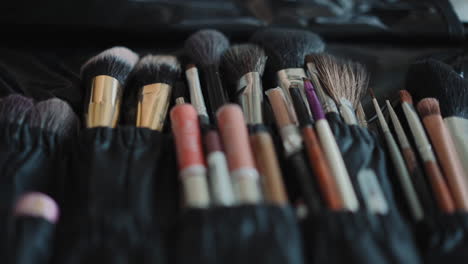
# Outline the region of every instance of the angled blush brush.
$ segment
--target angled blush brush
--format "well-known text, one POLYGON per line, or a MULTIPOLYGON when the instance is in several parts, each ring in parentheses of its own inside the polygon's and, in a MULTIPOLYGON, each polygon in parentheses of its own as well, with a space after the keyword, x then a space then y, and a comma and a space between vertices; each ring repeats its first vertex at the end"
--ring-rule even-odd
MULTIPOLYGON (((436 60, 430 59, 417 62, 412 65, 409 71, 412 75, 408 75, 407 79, 408 87, 412 88, 413 93, 417 93, 421 97, 434 97, 438 99, 442 116, 446 125, 452 136, 457 151, 462 161, 468 161, 468 146, 465 142, 468 132, 468 81, 460 76, 457 72, 453 70, 451 66, 436 60)), ((468 162, 462 162, 465 172, 468 172, 468 162)))
POLYGON ((366 69, 359 63, 348 60, 340 59, 327 54, 315 55, 315 64, 318 70, 319 78, 322 82, 325 90, 333 99, 339 107, 340 114, 346 123, 351 125, 358 124, 358 121, 355 112, 359 104, 361 99, 367 90, 369 78, 366 69))
POLYGON ((352 211, 357 211, 359 208, 359 203, 353 186, 340 151, 330 127, 325 117, 325 114, 319 101, 314 88, 309 80, 305 79, 304 84, 305 89, 309 105, 315 121, 315 127, 329 165, 332 171, 332 173, 338 185, 341 196, 345 204, 345 209, 352 211))
POLYGON ((405 90, 400 90, 399 94, 402 104, 403 111, 406 118, 415 142, 419 154, 424 163, 424 169, 432 188, 439 208, 442 212, 450 213, 455 210, 455 203, 449 188, 440 168, 433 150, 420 119, 413 106, 411 94, 405 90))
POLYGON ((315 131, 312 125, 312 120, 303 101, 299 88, 294 87, 289 89, 294 106, 299 119, 299 124, 307 155, 311 166, 320 188, 320 190, 328 206, 332 210, 344 210, 344 203, 340 193, 340 191, 332 174, 315 131))
POLYGON ((204 77, 203 94, 205 95, 209 105, 209 115, 212 120, 216 120, 215 115, 216 111, 223 105, 228 102, 228 99, 221 81, 219 71, 219 63, 222 53, 229 48, 229 40, 221 32, 214 30, 201 30, 191 35, 185 42, 185 51, 201 70, 204 77))
POLYGON ((180 65, 176 57, 169 55, 145 55, 137 64, 131 74, 129 81, 128 89, 134 89, 138 94, 138 101, 136 121, 136 126, 148 128, 153 130, 162 131, 171 99, 172 91, 180 75, 181 70, 180 65))
MULTIPOLYGON (((257 32, 251 37, 250 41, 262 47, 265 51, 268 57, 268 61, 266 66, 267 70, 267 76, 271 76, 276 75, 276 81, 269 84, 271 86, 280 86, 283 90, 288 101, 288 105, 289 109, 293 115, 295 122, 297 121, 296 115, 292 106, 290 94, 288 90, 292 84, 297 85, 301 91, 302 97, 307 106, 307 101, 303 86, 302 78, 306 77, 304 66, 304 59, 307 54, 320 53, 325 49, 325 43, 318 35, 306 30, 274 28, 268 28, 257 32)), ((307 108, 310 114, 310 109, 307 108)))
POLYGON ((467 177, 464 171, 457 153, 451 136, 442 119, 438 102, 436 98, 425 98, 418 103, 417 108, 422 118, 424 125, 434 147, 438 159, 441 165, 442 170, 448 183, 449 188, 453 196, 457 209, 467 211, 468 209, 468 190, 467 177))
POLYGON ((121 99, 123 92, 123 87, 131 71, 138 60, 139 56, 129 49, 122 47, 115 47, 104 51, 88 60, 81 68, 81 78, 87 94, 85 112, 86 127, 96 127, 100 126, 109 127, 116 127, 120 112, 121 99))
POLYGON ((372 99, 372 100, 380 125, 380 127, 384 135, 385 141, 386 141, 390 157, 395 168, 407 202, 409 206, 411 215, 415 221, 419 221, 423 219, 424 213, 422 208, 421 203, 418 198, 407 168, 401 153, 386 121, 381 110, 377 100, 374 95, 372 89, 369 89, 372 99))
POLYGON ((221 62, 221 68, 228 83, 232 96, 240 105, 243 111, 245 119, 250 131, 250 140, 256 161, 257 166, 262 179, 266 201, 271 203, 282 204, 287 203, 287 198, 283 183, 281 171, 271 136, 267 128, 264 124, 263 115, 263 89, 261 81, 267 59, 263 50, 258 46, 251 44, 233 45, 224 53, 221 62))

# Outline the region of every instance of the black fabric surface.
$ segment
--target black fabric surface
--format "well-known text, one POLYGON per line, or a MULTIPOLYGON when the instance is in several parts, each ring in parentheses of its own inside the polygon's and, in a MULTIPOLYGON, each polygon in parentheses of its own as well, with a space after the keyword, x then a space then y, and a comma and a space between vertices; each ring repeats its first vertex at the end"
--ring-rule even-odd
POLYGON ((72 163, 69 172, 72 178, 68 187, 67 210, 61 223, 55 263, 166 263, 166 240, 169 236, 179 205, 178 201, 177 176, 174 151, 171 138, 158 132, 134 127, 121 127, 116 129, 102 128, 88 129, 83 131, 77 143, 72 163))
POLYGON ((175 264, 213 264, 217 263, 236 264, 240 263, 251 264, 303 264, 302 247, 296 218, 291 208, 264 205, 246 206, 223 207, 208 209, 190 209, 183 213, 179 222, 177 230, 175 264))
POLYGON ((24 216, 16 219, 10 229, 9 240, 7 263, 10 264, 29 264, 33 263, 38 264, 49 264, 53 252, 55 224, 51 223, 45 219, 34 217, 28 217, 24 216))

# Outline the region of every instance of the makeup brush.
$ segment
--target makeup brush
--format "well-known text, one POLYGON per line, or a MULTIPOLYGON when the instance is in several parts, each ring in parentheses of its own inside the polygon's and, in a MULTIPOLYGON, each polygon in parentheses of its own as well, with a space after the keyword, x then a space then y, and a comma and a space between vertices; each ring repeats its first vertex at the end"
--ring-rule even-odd
POLYGON ((455 204, 447 184, 443 176, 440 168, 438 164, 430 142, 427 136, 423 126, 413 106, 411 94, 405 90, 400 90, 399 94, 402 104, 403 111, 413 136, 419 154, 424 163, 424 169, 431 185, 440 210, 446 213, 452 213, 455 209, 455 204))
POLYGON ((457 208, 464 211, 468 211, 468 189, 467 176, 463 169, 450 134, 444 123, 440 114, 439 102, 434 98, 425 98, 418 103, 417 108, 422 118, 423 123, 434 147, 438 159, 441 165, 442 170, 446 178, 457 208))
POLYGON ((315 122, 315 128, 329 165, 340 191, 340 194, 345 204, 345 209, 352 211, 357 211, 359 208, 359 203, 351 181, 342 156, 330 127, 326 118, 323 110, 317 96, 314 88, 309 80, 304 79, 304 85, 310 109, 311 109, 315 122))
POLYGON ((31 117, 31 126, 39 127, 43 129, 51 132, 56 133, 62 137, 67 137, 72 135, 76 133, 78 129, 79 123, 78 118, 69 104, 62 100, 58 98, 52 98, 47 100, 39 102, 35 105, 33 109, 33 113, 31 117))
POLYGON ((81 78, 87 94, 85 113, 86 127, 96 127, 100 126, 109 127, 115 127, 119 118, 121 99, 123 92, 123 87, 132 69, 137 62, 139 57, 136 53, 124 47, 115 47, 104 51, 88 60, 81 68, 81 78))
POLYGON ((255 45, 251 44, 233 45, 224 53, 220 65, 230 89, 230 94, 239 102, 244 114, 244 117, 250 130, 250 140, 256 161, 256 164, 263 181, 265 197, 266 201, 272 203, 283 204, 287 203, 287 198, 283 183, 281 171, 271 136, 264 124, 263 113, 263 89, 261 81, 267 59, 262 49, 255 45))
MULTIPOLYGON (((448 65, 439 61, 430 59, 415 63, 411 66, 409 72, 414 75, 407 77, 407 82, 413 93, 416 93, 422 97, 434 97, 438 99, 442 116, 446 125, 452 136, 457 151, 462 161, 468 161, 468 146, 465 142, 468 132, 468 82, 448 65)), ((462 162, 465 172, 468 172, 468 162, 462 162)))
POLYGON ((367 120, 366 115, 361 102, 358 103, 356 111, 356 116, 358 120, 359 125, 364 128, 366 128, 368 127, 368 123, 367 120))
POLYGON ((187 207, 204 208, 208 208, 210 204, 210 200, 206 172, 205 162, 201 140, 201 134, 199 126, 198 114, 193 106, 189 104, 181 104, 173 107, 170 114, 172 129, 174 136, 177 156, 179 169, 179 176, 182 182, 185 199, 185 203, 187 207))
POLYGON ((0 121, 8 123, 14 123, 18 124, 29 123, 29 120, 34 104, 33 100, 18 94, 12 94, 3 98, 0 102, 0 121))
POLYGON ((284 92, 280 87, 267 90, 266 94, 272 107, 277 126, 283 145, 285 156, 290 166, 294 171, 290 174, 295 176, 300 185, 301 189, 302 197, 306 205, 309 212, 318 212, 322 207, 321 200, 318 189, 313 178, 310 174, 310 169, 303 155, 303 141, 296 125, 292 118, 284 92))
POLYGON ((420 221, 424 217, 424 213, 420 202, 417 196, 408 171, 400 151, 385 119, 375 96, 372 89, 369 90, 372 100, 380 125, 382 131, 386 142, 391 159, 397 174, 410 210, 412 218, 416 221, 420 221))
POLYGON ((318 70, 319 78, 322 82, 325 90, 334 100, 339 107, 340 113, 346 123, 352 125, 357 123, 357 119, 355 111, 360 101, 368 87, 369 78, 366 69, 359 63, 348 60, 339 59, 333 56, 327 54, 315 55, 315 64, 318 70))
POLYGON ((319 74, 316 63, 316 58, 321 56, 321 52, 316 54, 308 54, 305 58, 307 69, 308 74, 313 87, 325 113, 337 113, 339 112, 336 104, 333 100, 325 91, 319 78, 319 74))
POLYGON ((410 173, 413 184, 419 197, 419 200, 424 207, 425 215, 432 215, 433 210, 434 206, 433 194, 429 190, 428 182, 426 181, 424 173, 418 162, 415 152, 413 149, 400 121, 389 100, 386 100, 387 107, 397 138, 399 145, 409 173, 410 173))
POLYGON ((153 130, 162 131, 165 121, 171 98, 172 91, 179 77, 181 71, 179 62, 175 56, 165 55, 147 55, 138 62, 131 74, 128 87, 138 92, 138 106, 137 111, 136 126, 149 128, 153 130))
POLYGON ((229 48, 229 40, 221 32, 214 30, 200 30, 189 37, 185 42, 185 51, 189 56, 200 68, 204 77, 204 89, 203 93, 208 99, 210 119, 213 119, 217 110, 224 104, 228 102, 228 100, 219 75, 219 63, 222 53, 229 48))
POLYGON ((247 129, 241 108, 235 104, 226 104, 217 111, 217 120, 228 163, 230 173, 237 199, 242 204, 256 204, 262 201, 262 193, 260 187, 259 175, 256 167, 254 158, 250 144, 247 129))
MULTIPOLYGON (((274 28, 267 28, 257 32, 251 37, 250 41, 262 47, 265 51, 268 57, 267 68, 267 76, 272 76, 276 73, 277 81, 268 85, 273 86, 279 85, 283 90, 288 101, 288 105, 296 123, 297 119, 291 102, 291 98, 288 90, 292 84, 296 84, 300 88, 303 99, 307 106, 307 102, 303 86, 302 78, 307 77, 304 68, 304 60, 306 55, 310 54, 323 52, 325 48, 325 43, 318 35, 306 30, 274 28)), ((307 108, 309 112, 311 111, 307 108)))
POLYGON ((194 64, 188 64, 186 67, 185 74, 187 81, 189 89, 190 97, 190 101, 197 111, 201 124, 210 124, 210 119, 207 110, 205 102, 203 93, 201 87, 199 76, 198 69, 194 64))
POLYGON ((45 194, 33 192, 22 195, 16 203, 14 210, 14 229, 11 230, 12 233, 9 245, 12 258, 9 263, 25 264, 32 263, 49 263, 53 252, 54 236, 55 226, 59 217, 59 211, 58 206, 54 200, 45 194))
POLYGON ((299 120, 299 124, 302 134, 306 151, 308 155, 309 161, 321 190, 322 195, 325 199, 328 207, 333 210, 340 210, 344 209, 344 204, 338 187, 332 174, 328 163, 325 157, 312 124, 312 120, 303 101, 299 88, 294 87, 289 89, 296 113, 298 114, 299 120))
POLYGON ((175 104, 181 104, 188 103, 186 98, 188 98, 187 95, 187 88, 184 81, 179 80, 179 81, 176 82, 172 95, 173 100, 175 104))

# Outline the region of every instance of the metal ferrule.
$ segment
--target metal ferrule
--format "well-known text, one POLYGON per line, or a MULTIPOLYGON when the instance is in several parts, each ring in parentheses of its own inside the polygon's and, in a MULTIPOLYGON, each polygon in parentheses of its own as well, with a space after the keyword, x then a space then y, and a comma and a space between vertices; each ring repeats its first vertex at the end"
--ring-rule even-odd
POLYGON ((340 101, 340 113, 344 120, 348 125, 357 125, 357 118, 354 111, 353 106, 350 101, 344 98, 341 98, 340 101))
POLYGON ((333 112, 337 113, 339 112, 335 102, 334 101, 331 97, 326 94, 318 78, 319 74, 315 64, 311 63, 307 63, 308 72, 310 76, 312 83, 315 88, 318 97, 322 105, 323 110, 324 109, 325 113, 333 112))
POLYGON ((304 88, 304 83, 303 78, 307 77, 305 72, 303 68, 291 68, 287 69, 284 69, 277 72, 277 74, 280 86, 283 90, 287 96, 288 101, 291 108, 293 108, 292 99, 288 89, 291 87, 295 87, 299 88, 303 100, 305 104, 310 116, 311 112, 309 106, 304 88))
POLYGON ((166 117, 168 109, 170 103, 170 99, 172 88, 170 85, 163 83, 157 83, 144 86, 141 88, 138 105, 137 119, 136 126, 149 128, 155 130, 161 131, 165 122, 166 117))
POLYGON ((110 76, 104 75, 100 75, 93 78, 91 86, 91 91, 86 120, 86 124, 88 128, 101 126, 106 127, 115 127, 118 119, 122 87, 118 80, 110 76))
POLYGON ((262 103, 263 105, 263 96, 260 76, 258 72, 250 72, 241 77, 238 84, 237 90, 241 92, 237 96, 240 104, 243 110, 245 119, 247 124, 262 124, 263 122, 262 103))
POLYGON ((292 124, 281 128, 280 130, 280 134, 282 139, 284 148, 285 150, 286 156, 289 156, 295 153, 296 153, 302 149, 302 138, 298 129, 296 125, 292 124))
POLYGON ((409 125, 414 137, 416 145, 421 157, 424 162, 429 161, 437 161, 433 151, 429 140, 426 134, 423 126, 420 121, 419 117, 411 105, 403 101, 402 106, 403 110, 408 121, 408 125, 409 125))
POLYGON ((206 106, 201 88, 201 86, 198 71, 196 67, 192 67, 192 68, 186 70, 185 72, 189 89, 190 97, 190 101, 191 103, 194 107, 199 115, 208 117, 206 106))

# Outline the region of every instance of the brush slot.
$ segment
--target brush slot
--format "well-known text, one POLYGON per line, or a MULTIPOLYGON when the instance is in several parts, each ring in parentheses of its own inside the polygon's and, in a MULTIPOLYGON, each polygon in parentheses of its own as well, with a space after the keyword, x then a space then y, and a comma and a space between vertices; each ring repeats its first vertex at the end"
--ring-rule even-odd
POLYGON ((174 147, 170 136, 146 128, 126 127, 119 127, 115 129, 105 128, 85 129, 76 143, 68 177, 67 193, 68 197, 66 209, 70 209, 65 214, 59 240, 63 242, 57 250, 59 263, 97 263, 98 260, 107 263, 139 263, 164 263, 166 256, 166 235, 172 224, 179 205, 177 168, 174 147))
POLYGON ((210 208, 205 210, 201 209, 191 209, 182 214, 177 228, 174 263, 181 264, 216 264, 221 263, 228 264, 249 263, 290 264, 303 263, 302 245, 297 223, 293 210, 288 207, 282 207, 270 205, 245 205, 243 206, 210 208))

